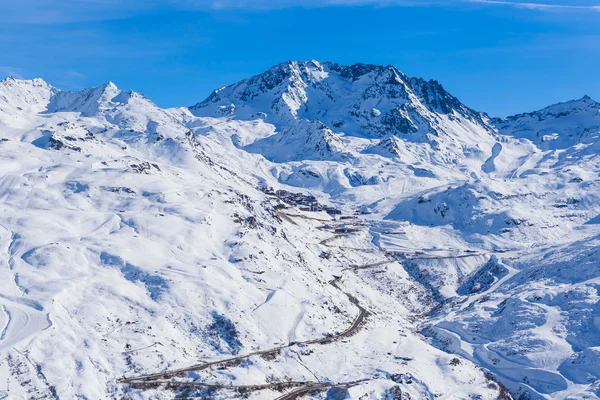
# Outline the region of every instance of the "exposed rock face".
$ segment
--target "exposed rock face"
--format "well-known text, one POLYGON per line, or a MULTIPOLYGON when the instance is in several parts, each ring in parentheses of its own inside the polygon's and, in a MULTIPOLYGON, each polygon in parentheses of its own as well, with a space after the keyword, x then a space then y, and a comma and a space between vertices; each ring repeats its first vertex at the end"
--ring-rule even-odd
POLYGON ((266 114, 266 120, 284 129, 291 121, 300 119, 317 120, 335 132, 342 132, 348 135, 366 137, 380 137, 397 136, 415 142, 430 141, 437 136, 456 138, 461 129, 474 130, 488 142, 495 132, 486 115, 473 111, 447 92, 438 82, 408 77, 394 67, 360 64, 345 66, 329 62, 312 62, 288 62, 275 66, 264 73, 216 91, 204 101, 189 108, 196 116, 214 116, 223 115, 224 110, 229 110, 229 115, 235 118, 249 120, 257 118, 259 113, 266 114))

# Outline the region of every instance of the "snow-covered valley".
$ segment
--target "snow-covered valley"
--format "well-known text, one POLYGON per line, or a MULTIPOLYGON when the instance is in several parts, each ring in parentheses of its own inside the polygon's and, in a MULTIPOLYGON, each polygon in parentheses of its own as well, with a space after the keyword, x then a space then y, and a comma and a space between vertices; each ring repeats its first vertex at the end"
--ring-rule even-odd
POLYGON ((139 93, 122 91, 112 83, 78 92, 60 91, 40 79, 0 81, 0 277, 0 393, 16 399, 168 399, 177 398, 322 399, 587 399, 600 397, 600 329, 598 301, 600 282, 600 104, 587 97, 508 118, 491 118, 464 105, 436 82, 407 77, 395 68, 360 64, 349 66, 312 61, 283 63, 257 76, 215 91, 208 99, 188 108, 162 109, 139 93))

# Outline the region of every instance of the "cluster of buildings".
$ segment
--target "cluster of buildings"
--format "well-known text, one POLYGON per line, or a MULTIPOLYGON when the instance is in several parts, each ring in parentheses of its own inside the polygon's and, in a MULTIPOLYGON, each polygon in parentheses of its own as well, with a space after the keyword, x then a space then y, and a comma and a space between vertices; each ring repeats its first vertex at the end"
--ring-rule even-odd
POLYGON ((301 211, 312 212, 319 212, 324 211, 331 215, 341 215, 341 210, 318 203, 318 202, 315 196, 301 193, 295 193, 284 190, 274 190, 272 187, 266 186, 260 189, 266 194, 277 198, 287 205, 298 206, 301 211))

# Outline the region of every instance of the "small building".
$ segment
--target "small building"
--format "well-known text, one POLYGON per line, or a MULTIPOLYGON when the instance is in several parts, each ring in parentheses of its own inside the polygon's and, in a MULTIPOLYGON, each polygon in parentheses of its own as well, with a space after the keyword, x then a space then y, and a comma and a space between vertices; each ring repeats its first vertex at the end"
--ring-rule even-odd
POLYGON ((288 191, 284 190, 277 190, 275 193, 277 197, 282 198, 286 198, 291 194, 288 191))
POLYGON ((275 192, 273 188, 269 186, 265 187, 264 186, 262 190, 265 194, 270 195, 275 195, 275 192))

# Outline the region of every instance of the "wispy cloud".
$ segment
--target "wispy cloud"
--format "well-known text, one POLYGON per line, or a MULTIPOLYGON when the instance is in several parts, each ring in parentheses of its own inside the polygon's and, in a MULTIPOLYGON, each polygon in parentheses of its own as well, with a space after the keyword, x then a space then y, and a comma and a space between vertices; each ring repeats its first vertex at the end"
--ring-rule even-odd
POLYGON ((563 4, 547 3, 527 2, 496 0, 467 0, 468 2, 491 5, 495 5, 508 6, 527 9, 542 10, 591 10, 600 11, 600 5, 586 4, 563 4))
POLYGON ((600 1, 584 0, 559 0, 546 0, 542 2, 511 0, 143 0, 21 0, 17 1, 7 0, 0 0, 2 11, 0 15, 0 22, 40 24, 91 21, 96 20, 107 20, 124 18, 151 10, 175 7, 181 9, 212 11, 237 9, 256 10, 282 9, 291 7, 314 8, 337 6, 371 6, 390 7, 394 6, 411 7, 427 7, 434 6, 455 7, 468 4, 477 4, 491 6, 506 6, 526 9, 547 11, 552 10, 595 10, 600 11, 600 1))
POLYGON ((11 76, 18 79, 22 79, 22 76, 23 72, 21 68, 19 68, 8 66, 0 66, 0 77, 3 78, 7 76, 11 76))
POLYGON ((116 19, 126 17, 158 4, 166 2, 163 0, 149 0, 145 1, 131 0, 63 0, 59 1, 53 0, 21 0, 17 1, 7 0, 0 0, 2 11, 0 15, 0 22, 35 24, 44 24, 61 23, 116 19))
POLYGON ((57 79, 53 82, 56 86, 62 89, 74 90, 78 90, 85 86, 86 76, 78 71, 72 70, 65 71, 57 71, 57 79))
POLYGON ((432 6, 456 6, 467 3, 477 3, 481 4, 509 6, 521 8, 545 10, 552 9, 565 9, 578 10, 600 9, 600 1, 586 0, 547 0, 543 2, 539 2, 514 0, 171 0, 172 3, 176 3, 193 7, 210 7, 214 9, 239 8, 271 8, 304 7, 308 8, 315 7, 338 6, 358 6, 365 5, 388 6, 423 7, 432 6))
POLYGON ((308 8, 334 6, 362 6, 366 5, 383 6, 425 7, 434 6, 458 6, 470 3, 477 3, 492 6, 508 6, 520 8, 539 10, 600 10, 600 0, 548 0, 537 2, 529 0, 522 1, 518 0, 167 0, 174 4, 197 8, 227 9, 234 8, 259 9, 301 7, 308 8))

